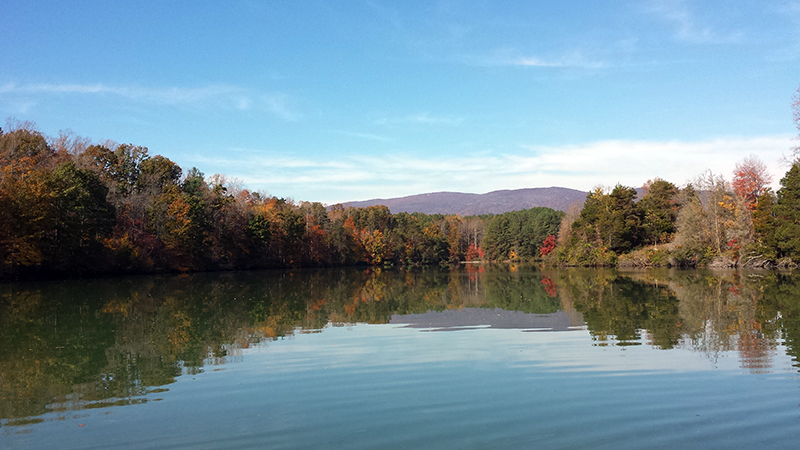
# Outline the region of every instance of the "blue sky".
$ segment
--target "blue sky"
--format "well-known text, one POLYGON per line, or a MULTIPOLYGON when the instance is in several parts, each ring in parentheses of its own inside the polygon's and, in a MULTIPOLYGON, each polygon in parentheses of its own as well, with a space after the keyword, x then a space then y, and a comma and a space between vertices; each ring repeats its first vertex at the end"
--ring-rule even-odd
POLYGON ((736 162, 753 153, 761 158, 779 181, 787 168, 778 162, 796 143, 790 100, 800 84, 800 1, 392 1, 342 1, 112 2, 4 0, 0 17, 0 118, 34 121, 43 133, 53 136, 66 129, 97 142, 108 140, 145 146, 188 169, 195 165, 207 175, 218 173, 275 196, 328 203, 446 191, 482 193, 500 189, 559 186, 588 190, 597 185, 639 185, 657 176, 681 185, 707 170, 729 177, 736 162))

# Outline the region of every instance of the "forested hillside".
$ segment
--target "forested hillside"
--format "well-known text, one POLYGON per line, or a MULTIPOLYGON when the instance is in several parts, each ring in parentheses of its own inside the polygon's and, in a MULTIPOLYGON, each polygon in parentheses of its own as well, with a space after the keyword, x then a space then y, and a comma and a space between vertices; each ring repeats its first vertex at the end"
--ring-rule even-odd
POLYGON ((583 203, 587 193, 579 190, 556 187, 493 191, 483 194, 475 194, 452 192, 437 192, 390 199, 376 199, 345 203, 349 206, 362 207, 380 205, 385 205, 393 212, 419 212, 427 214, 458 214, 464 216, 490 214, 501 214, 505 212, 515 211, 537 207, 545 207, 557 210, 566 211, 570 205, 583 203))
POLYGON ((563 213, 545 207, 501 215, 462 217, 458 215, 391 213, 385 205, 350 209, 337 204, 329 209, 318 203, 295 202, 249 190, 221 175, 206 176, 196 167, 186 171, 164 156, 151 154, 147 147, 109 142, 98 144, 68 134, 49 139, 29 124, 15 124, 0 133, 0 278, 173 271, 186 271, 372 264, 417 265, 451 263, 482 258, 497 260, 537 257, 544 238, 556 233, 563 213))

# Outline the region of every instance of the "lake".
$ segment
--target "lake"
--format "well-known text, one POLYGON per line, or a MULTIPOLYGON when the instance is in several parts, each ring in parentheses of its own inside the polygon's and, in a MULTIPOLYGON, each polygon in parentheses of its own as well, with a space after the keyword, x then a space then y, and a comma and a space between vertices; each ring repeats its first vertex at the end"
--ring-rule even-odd
POLYGON ((800 439, 800 276, 791 273, 686 271, 544 270, 518 265, 474 265, 416 270, 346 269, 264 271, 0 284, 0 449, 202 449, 411 448, 486 449, 544 448, 553 449, 796 448, 800 439))

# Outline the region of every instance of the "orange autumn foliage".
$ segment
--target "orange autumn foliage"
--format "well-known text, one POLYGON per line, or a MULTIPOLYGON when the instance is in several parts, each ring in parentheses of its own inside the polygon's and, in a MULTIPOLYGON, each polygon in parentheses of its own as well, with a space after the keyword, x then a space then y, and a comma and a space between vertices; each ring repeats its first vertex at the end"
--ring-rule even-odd
POLYGON ((743 202, 746 208, 751 211, 755 210, 758 197, 762 195, 772 180, 772 177, 767 170, 766 165, 754 155, 751 155, 736 164, 733 175, 732 186, 735 193, 743 202))

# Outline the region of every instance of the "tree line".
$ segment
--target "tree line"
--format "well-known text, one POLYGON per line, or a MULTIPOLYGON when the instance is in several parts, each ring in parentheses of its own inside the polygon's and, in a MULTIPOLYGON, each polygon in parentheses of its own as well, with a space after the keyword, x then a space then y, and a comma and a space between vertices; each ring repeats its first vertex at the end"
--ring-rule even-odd
POLYGON ((222 175, 205 176, 197 167, 186 171, 165 156, 151 154, 146 147, 109 141, 98 144, 66 132, 53 139, 37 131, 32 123, 11 122, 0 135, 0 278, 96 274, 357 265, 415 265, 455 263, 460 261, 536 258, 547 235, 556 235, 563 213, 545 207, 497 215, 463 217, 456 215, 392 214, 386 206, 355 208, 289 200, 246 189, 241 184, 222 175))
MULTIPOLYGON (((0 278, 328 266, 369 265, 411 266, 476 261, 532 260, 543 256, 548 264, 566 266, 630 266, 795 267, 800 260, 800 146, 776 193, 770 189, 771 175, 756 155, 737 162, 731 181, 707 171, 683 187, 657 177, 638 189, 620 185, 592 190, 582 205, 563 212, 541 207, 501 214, 464 217, 458 215, 391 213, 385 205, 358 208, 294 201, 247 189, 238 182, 218 174, 207 177, 196 167, 186 171, 165 156, 151 154, 146 147, 112 142, 95 143, 66 132, 55 138, 45 137, 30 123, 10 122, 0 133, 0 278)), ((800 91, 793 99, 794 121, 800 132, 800 91)))
POLYGON ((771 178, 764 164, 753 155, 737 164, 730 182, 720 175, 706 172, 682 188, 662 179, 651 180, 639 189, 618 185, 611 189, 597 188, 589 193, 582 209, 569 211, 562 222, 557 246, 551 258, 563 266, 606 266, 621 265, 634 266, 725 267, 748 266, 754 267, 795 266, 793 262, 800 260, 800 163, 795 162, 781 181, 781 188, 775 193, 769 187, 771 178))
POLYGON ((622 266, 737 267, 795 267, 800 258, 800 161, 795 160, 781 181, 777 193, 769 187, 771 177, 762 161, 751 155, 737 164, 731 181, 710 172, 702 174, 682 188, 661 179, 649 182, 640 189, 618 185, 611 190, 598 188, 589 193, 581 211, 572 210, 562 220, 558 244, 550 260, 566 266, 622 266))
MULTIPOLYGON (((620 265, 637 266, 786 267, 795 268, 800 260, 800 147, 795 147, 788 163, 790 167, 780 182, 780 187, 775 193, 770 187, 772 176, 755 154, 737 162, 730 181, 709 171, 702 174, 682 188, 662 179, 649 180, 641 189, 618 185, 611 189, 598 188, 588 194, 582 209, 572 208, 562 220, 557 247, 550 258, 553 263, 571 266, 601 266, 620 265)), ((800 132, 800 88, 792 102, 795 125, 800 132)))

